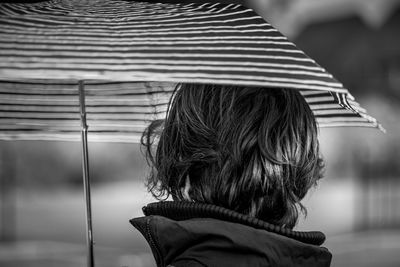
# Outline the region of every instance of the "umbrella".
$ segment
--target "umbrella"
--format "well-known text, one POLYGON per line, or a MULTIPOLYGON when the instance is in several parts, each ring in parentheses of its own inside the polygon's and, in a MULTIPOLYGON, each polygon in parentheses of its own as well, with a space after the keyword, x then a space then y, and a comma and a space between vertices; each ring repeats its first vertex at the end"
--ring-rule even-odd
POLYGON ((89 179, 88 141, 137 142, 140 134, 150 120, 163 117, 174 85, 179 82, 205 83, 288 88, 299 90, 309 104, 316 117, 319 126, 361 126, 382 128, 354 99, 346 88, 313 60, 307 56, 277 30, 250 9, 237 4, 195 3, 172 1, 156 2, 150 1, 51 0, 31 3, 0 3, 0 128, 0 140, 79 140, 80 131, 83 148, 83 175, 86 198, 87 224, 88 266, 94 266, 89 179))

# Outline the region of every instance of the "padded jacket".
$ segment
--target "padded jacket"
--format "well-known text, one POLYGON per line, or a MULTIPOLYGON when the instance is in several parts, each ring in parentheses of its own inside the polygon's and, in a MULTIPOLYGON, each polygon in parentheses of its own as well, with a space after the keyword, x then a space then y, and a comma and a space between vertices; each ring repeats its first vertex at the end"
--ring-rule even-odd
POLYGON ((130 221, 134 227, 140 231, 149 243, 158 267, 172 266, 177 267, 225 267, 241 267, 294 266, 321 267, 330 266, 332 254, 325 248, 318 245, 324 241, 325 237, 321 232, 297 232, 271 225, 262 221, 211 205, 188 202, 160 202, 150 204, 144 208, 144 213, 149 216, 135 218, 130 221))

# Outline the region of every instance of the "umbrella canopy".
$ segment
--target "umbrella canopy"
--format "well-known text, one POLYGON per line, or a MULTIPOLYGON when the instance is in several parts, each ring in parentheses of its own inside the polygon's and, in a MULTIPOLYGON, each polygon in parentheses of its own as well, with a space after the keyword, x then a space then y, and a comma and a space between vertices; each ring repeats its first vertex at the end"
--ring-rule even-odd
POLYGON ((237 4, 152 2, 128 1, 99 1, 53 0, 34 3, 0 3, 0 139, 80 140, 78 81, 84 81, 87 107, 87 118, 90 129, 89 140, 137 142, 141 133, 150 120, 164 117, 169 98, 177 82, 209 83, 298 89, 304 96, 314 113, 320 126, 361 126, 380 127, 376 120, 368 115, 341 84, 313 60, 308 57, 284 36, 250 9, 237 4))

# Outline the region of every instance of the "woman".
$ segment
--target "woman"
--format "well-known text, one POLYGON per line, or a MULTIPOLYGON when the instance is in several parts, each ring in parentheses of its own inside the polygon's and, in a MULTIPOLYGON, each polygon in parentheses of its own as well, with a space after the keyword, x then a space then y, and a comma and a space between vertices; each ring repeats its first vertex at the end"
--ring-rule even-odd
POLYGON ((130 221, 147 239, 159 266, 330 266, 331 255, 326 248, 320 247, 325 237, 321 232, 297 232, 290 230, 295 226, 300 212, 306 212, 300 201, 322 176, 323 162, 320 157, 315 119, 308 105, 298 91, 291 89, 284 89, 195 84, 179 84, 171 99, 165 120, 154 121, 143 134, 142 141, 151 169, 147 185, 152 194, 160 200, 172 197, 173 201, 166 201, 150 204, 144 208, 145 216, 130 221))

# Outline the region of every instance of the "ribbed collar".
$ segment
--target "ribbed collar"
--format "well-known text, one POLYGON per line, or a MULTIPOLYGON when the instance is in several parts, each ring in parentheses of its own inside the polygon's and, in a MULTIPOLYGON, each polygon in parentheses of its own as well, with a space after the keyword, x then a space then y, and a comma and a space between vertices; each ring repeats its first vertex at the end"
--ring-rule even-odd
POLYGON ((316 231, 311 231, 307 232, 301 231, 294 231, 290 229, 274 225, 253 217, 250 217, 228 209, 213 205, 194 202, 163 201, 148 204, 147 206, 143 207, 143 212, 146 216, 155 215, 166 217, 170 219, 178 221, 196 218, 211 218, 236 223, 238 223, 258 229, 262 229, 274 233, 288 237, 307 244, 316 245, 322 245, 326 237, 322 232, 316 231))

